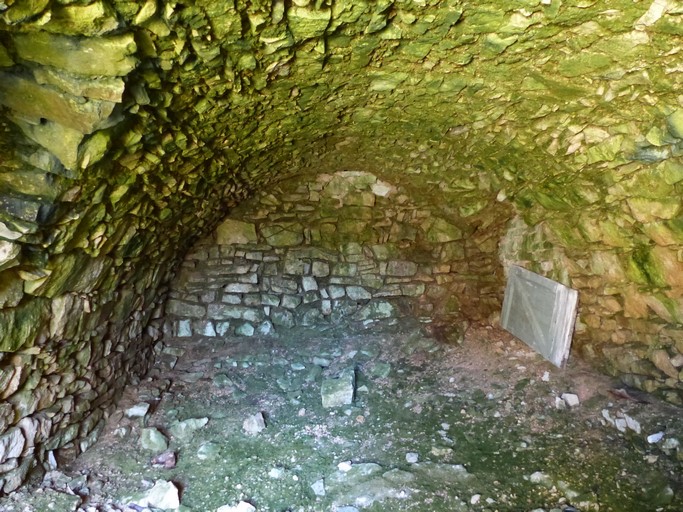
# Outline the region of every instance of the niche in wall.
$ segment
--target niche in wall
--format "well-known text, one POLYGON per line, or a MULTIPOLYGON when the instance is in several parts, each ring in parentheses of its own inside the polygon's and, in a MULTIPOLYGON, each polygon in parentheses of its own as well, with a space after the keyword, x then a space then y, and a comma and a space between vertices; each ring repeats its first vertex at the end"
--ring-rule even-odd
MULTIPOLYGON (((472 283, 469 261, 483 261, 466 252, 466 229, 459 219, 446 218, 427 206, 418 205, 401 189, 366 172, 341 171, 333 174, 320 174, 303 185, 300 181, 285 183, 240 204, 210 236, 200 240, 187 256, 173 285, 166 307, 169 334, 181 337, 267 334, 296 326, 315 327, 351 321, 366 322, 409 315, 426 318, 459 315, 461 302, 472 283)), ((478 290, 471 298, 478 301, 486 295, 478 290)))

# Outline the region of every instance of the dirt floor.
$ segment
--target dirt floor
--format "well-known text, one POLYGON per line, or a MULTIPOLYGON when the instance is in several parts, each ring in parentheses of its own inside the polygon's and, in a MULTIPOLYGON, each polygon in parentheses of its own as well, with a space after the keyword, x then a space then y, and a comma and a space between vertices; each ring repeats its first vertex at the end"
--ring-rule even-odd
POLYGON ((69 464, 48 473, 30 487, 0 500, 0 512, 177 510, 198 512, 299 511, 601 511, 683 511, 683 462, 681 409, 644 397, 572 359, 565 370, 559 370, 506 333, 487 327, 470 327, 461 345, 436 341, 428 324, 410 321, 369 325, 354 332, 338 328, 324 332, 297 331, 275 338, 169 339, 151 375, 127 392, 96 445, 69 464))

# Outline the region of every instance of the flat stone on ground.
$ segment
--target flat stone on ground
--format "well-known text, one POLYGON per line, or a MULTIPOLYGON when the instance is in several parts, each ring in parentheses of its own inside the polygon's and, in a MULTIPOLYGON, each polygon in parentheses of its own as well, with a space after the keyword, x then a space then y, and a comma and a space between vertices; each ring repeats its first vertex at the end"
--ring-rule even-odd
POLYGON ((330 378, 323 380, 321 388, 322 404, 324 408, 332 408, 352 404, 355 390, 355 370, 352 368, 345 370, 338 378, 330 378))

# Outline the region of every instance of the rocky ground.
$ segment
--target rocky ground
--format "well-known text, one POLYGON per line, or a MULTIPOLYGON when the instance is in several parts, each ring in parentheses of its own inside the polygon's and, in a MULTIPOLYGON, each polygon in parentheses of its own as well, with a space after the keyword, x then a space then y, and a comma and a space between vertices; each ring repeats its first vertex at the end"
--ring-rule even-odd
POLYGON ((325 332, 299 331, 275 338, 245 338, 168 340, 151 375, 126 393, 98 443, 79 458, 35 480, 31 487, 0 500, 2 512, 179 510, 184 511, 426 511, 683 511, 683 429, 679 409, 639 395, 571 360, 566 371, 555 368, 512 337, 489 327, 471 327, 462 343, 444 343, 429 324, 409 321, 368 326, 351 334, 340 329, 325 332))

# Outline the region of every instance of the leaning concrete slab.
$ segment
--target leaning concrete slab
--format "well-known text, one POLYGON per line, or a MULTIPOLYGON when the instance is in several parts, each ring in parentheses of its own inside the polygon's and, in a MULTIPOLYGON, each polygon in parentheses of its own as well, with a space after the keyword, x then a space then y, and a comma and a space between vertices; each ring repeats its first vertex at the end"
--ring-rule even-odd
POLYGON ((563 367, 568 357, 576 314, 578 295, 577 291, 518 266, 510 266, 501 319, 501 326, 524 342, 558 367, 563 367))

